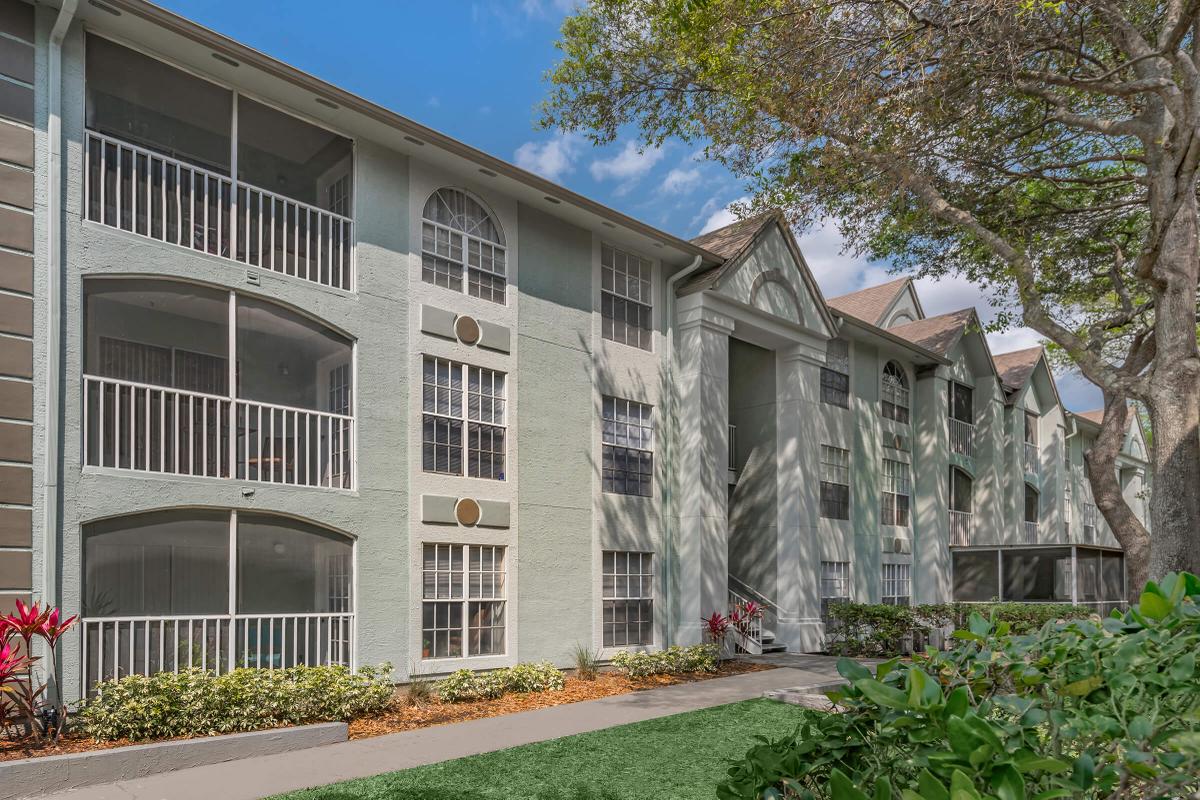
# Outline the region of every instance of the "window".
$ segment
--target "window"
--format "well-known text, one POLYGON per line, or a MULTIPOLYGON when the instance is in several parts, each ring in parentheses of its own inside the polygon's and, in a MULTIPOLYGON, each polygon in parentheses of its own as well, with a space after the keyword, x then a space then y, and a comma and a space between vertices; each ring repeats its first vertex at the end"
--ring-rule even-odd
POLYGON ((505 239, 498 225, 480 203, 462 191, 443 187, 432 194, 425 204, 422 217, 422 281, 461 292, 464 286, 464 276, 468 295, 501 304, 506 303, 506 258, 505 239))
POLYGON ((835 339, 827 342, 826 365, 821 368, 821 399, 823 403, 839 406, 845 408, 849 408, 849 345, 845 340, 835 339))
POLYGON ((653 644, 653 585, 652 554, 640 552, 604 551, 602 557, 603 647, 618 647, 653 644))
POLYGON ((821 444, 820 508, 822 518, 849 520, 849 450, 821 444))
POLYGON ((423 548, 422 659, 499 655, 505 653, 505 547, 487 545, 425 544, 423 548))
POLYGON ((653 475, 654 428, 652 416, 652 406, 625 399, 605 396, 602 401, 603 428, 602 479, 604 492, 650 497, 652 493, 653 475))
POLYGON ((958 512, 972 513, 973 481, 967 473, 952 466, 949 471, 950 510, 958 512))
POLYGON ((828 610, 830 605, 834 603, 850 603, 850 562, 834 561, 821 561, 821 616, 823 620, 828 620, 828 610))
POLYGON ((1092 503, 1085 503, 1082 510, 1083 522, 1083 537, 1085 543, 1095 543, 1096 537, 1098 514, 1098 510, 1096 505, 1092 503))
POLYGON ((1038 443, 1038 431, 1039 417, 1035 414, 1029 411, 1024 411, 1024 418, 1025 422, 1024 431, 1024 439, 1025 443, 1036 446, 1038 443))
POLYGON ((505 405, 505 374, 426 355, 423 364, 423 469, 428 472, 457 475, 464 475, 464 423, 466 427, 465 446, 465 475, 504 481, 506 450, 505 405))
POLYGON ((1036 524, 1039 520, 1039 514, 1040 496, 1037 490, 1026 482, 1024 493, 1024 522, 1036 524))
POLYGON ((910 481, 909 464, 884 458, 883 463, 882 511, 881 525, 908 527, 909 523, 910 500, 910 481))
POLYGON ((882 564, 882 603, 888 605, 909 605, 911 600, 910 564, 882 564))
POLYGON ((951 384, 949 415, 952 419, 967 423, 974 424, 973 394, 973 388, 955 382, 951 384))
POLYGON ((908 379, 903 367, 895 361, 890 361, 884 366, 882 384, 882 416, 905 424, 909 422, 910 413, 909 409, 910 395, 908 379))
POLYGON ((604 339, 648 350, 652 350, 652 266, 651 261, 606 245, 601 246, 601 278, 602 334, 604 339))

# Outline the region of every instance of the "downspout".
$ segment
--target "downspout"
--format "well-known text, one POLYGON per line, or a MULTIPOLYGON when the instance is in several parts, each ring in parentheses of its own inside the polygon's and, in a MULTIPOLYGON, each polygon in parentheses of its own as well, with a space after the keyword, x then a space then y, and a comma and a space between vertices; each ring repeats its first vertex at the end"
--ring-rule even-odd
POLYGON ((62 95, 62 45, 77 8, 78 0, 64 0, 49 36, 47 94, 47 171, 46 175, 47 219, 47 311, 45 411, 46 437, 43 489, 43 574, 42 599, 45 605, 58 605, 59 466, 61 461, 61 417, 62 403, 60 373, 63 363, 61 327, 62 311, 62 219, 63 215, 61 117, 62 95))
POLYGON ((673 533, 674 529, 672 518, 673 506, 673 488, 676 475, 675 464, 676 457, 674 447, 676 421, 674 417, 674 372, 675 356, 674 345, 676 289, 679 282, 696 271, 702 265, 703 257, 697 254, 689 265, 667 279, 665 308, 666 320, 666 344, 664 355, 665 391, 663 397, 663 417, 666 436, 666 452, 669 456, 665 461, 666 472, 663 482, 664 556, 663 561, 665 579, 663 583, 666 609, 664 632, 665 646, 673 643, 671 630, 673 612, 671 592, 671 578, 674 561, 673 533))

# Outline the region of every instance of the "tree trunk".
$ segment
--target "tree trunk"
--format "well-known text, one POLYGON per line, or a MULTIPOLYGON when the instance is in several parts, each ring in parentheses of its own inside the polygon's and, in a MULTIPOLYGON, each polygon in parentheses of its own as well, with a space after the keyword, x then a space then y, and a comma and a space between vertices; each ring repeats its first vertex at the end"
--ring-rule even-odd
POLYGON ((1154 267, 1154 276, 1161 287, 1156 298, 1155 321, 1156 353, 1148 401, 1153 428, 1151 507, 1151 577, 1157 580, 1169 572, 1184 570, 1200 574, 1200 350, 1197 346, 1196 311, 1198 274, 1200 270, 1196 203, 1194 185, 1189 193, 1189 199, 1177 213, 1164 238, 1162 254, 1154 267))
POLYGON ((1126 575, 1125 598, 1132 604, 1136 603, 1149 577, 1151 546, 1150 533, 1126 502, 1117 475, 1116 459, 1128 428, 1129 407, 1125 398, 1105 391, 1104 415, 1100 433, 1089 452, 1085 454, 1093 497, 1098 508, 1124 551, 1126 575))

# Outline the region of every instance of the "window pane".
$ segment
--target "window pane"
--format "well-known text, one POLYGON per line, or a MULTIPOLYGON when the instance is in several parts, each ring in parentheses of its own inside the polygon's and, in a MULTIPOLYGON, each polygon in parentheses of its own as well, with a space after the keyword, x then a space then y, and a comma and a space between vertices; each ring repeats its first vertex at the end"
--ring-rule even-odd
POLYGON ((999 574, 998 553, 994 551, 969 551, 962 550, 953 552, 954 600, 968 602, 976 601, 981 602, 999 599, 999 574))
POLYGON ((343 612, 351 609, 350 597, 352 542, 344 536, 301 521, 272 516, 241 513, 238 522, 238 613, 314 613, 343 612))
POLYGON ((275 304, 240 296, 237 303, 239 396, 250 400, 328 412, 329 395, 327 391, 329 370, 351 363, 352 345, 349 339, 306 317, 275 304))
POLYGON ((232 95, 230 91, 174 68, 162 62, 97 36, 88 35, 86 45, 86 124, 89 129, 127 141, 224 175, 229 175, 232 123, 232 95))
POLYGON ((352 142, 346 138, 240 95, 238 99, 238 179, 259 188, 344 215, 349 215, 348 199, 352 197, 350 182, 352 173, 352 142))
POLYGON ((228 613, 229 512, 189 511, 153 512, 84 525, 84 577, 83 612, 85 616, 207 615, 228 613))

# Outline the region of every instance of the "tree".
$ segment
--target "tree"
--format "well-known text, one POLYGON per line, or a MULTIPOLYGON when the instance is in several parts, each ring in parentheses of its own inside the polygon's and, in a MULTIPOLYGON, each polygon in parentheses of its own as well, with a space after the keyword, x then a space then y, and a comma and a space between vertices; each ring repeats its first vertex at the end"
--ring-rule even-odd
MULTIPOLYGON (((542 122, 609 142, 631 124, 650 145, 674 137, 707 143, 706 152, 752 183, 755 207, 780 206, 797 226, 825 216, 837 219, 850 246, 924 275, 961 274, 1014 310, 1001 313, 1001 324, 1019 319, 1054 343, 1105 393, 1107 410, 1096 460, 1124 429, 1127 399, 1147 408, 1154 426, 1151 573, 1200 569, 1200 355, 1197 345, 1197 281, 1200 268, 1196 187, 1200 153, 1199 0, 594 0, 566 20, 542 122)), ((1128 552, 1144 551, 1146 537, 1104 469, 1090 471, 1098 505, 1128 552)))

